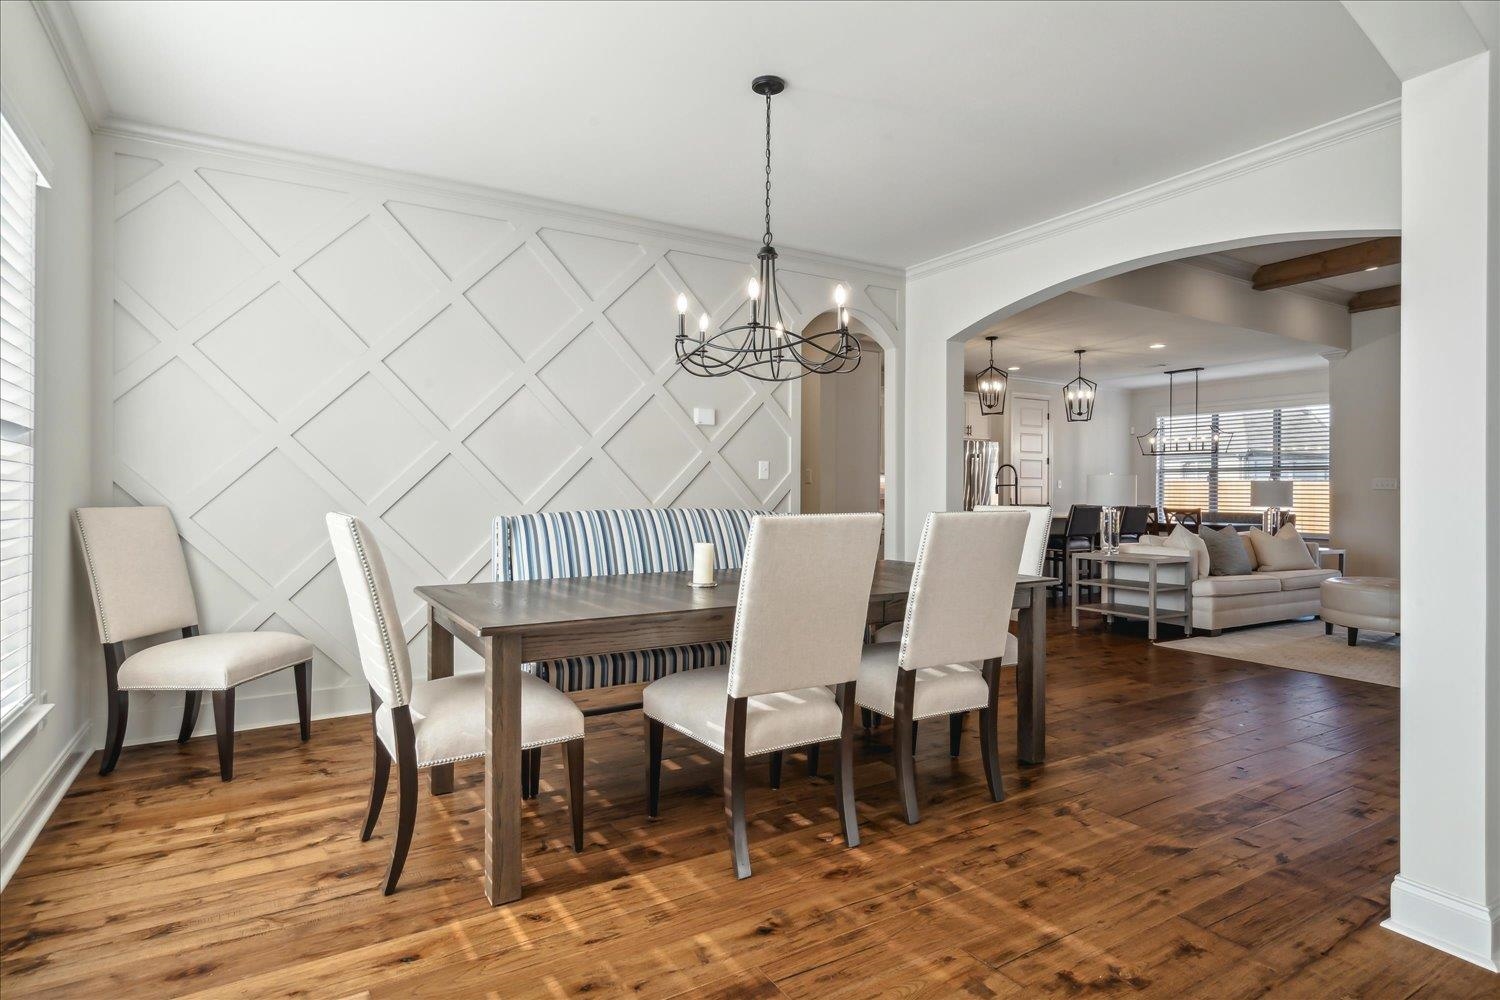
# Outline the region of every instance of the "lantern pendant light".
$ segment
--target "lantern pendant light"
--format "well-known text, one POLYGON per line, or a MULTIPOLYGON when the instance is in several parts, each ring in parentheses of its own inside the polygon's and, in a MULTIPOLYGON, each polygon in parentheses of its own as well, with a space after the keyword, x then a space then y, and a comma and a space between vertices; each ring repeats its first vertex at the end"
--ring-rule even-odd
POLYGON ((989 342, 990 357, 989 366, 976 376, 976 390, 981 413, 988 415, 1003 415, 1008 388, 1008 375, 994 364, 993 346, 998 336, 988 336, 984 338, 989 342))
POLYGON ((1063 387, 1066 417, 1069 422, 1085 422, 1091 420, 1094 403, 1098 387, 1096 383, 1083 377, 1081 369, 1082 356, 1087 352, 1083 349, 1076 349, 1074 353, 1078 356, 1078 377, 1063 387))

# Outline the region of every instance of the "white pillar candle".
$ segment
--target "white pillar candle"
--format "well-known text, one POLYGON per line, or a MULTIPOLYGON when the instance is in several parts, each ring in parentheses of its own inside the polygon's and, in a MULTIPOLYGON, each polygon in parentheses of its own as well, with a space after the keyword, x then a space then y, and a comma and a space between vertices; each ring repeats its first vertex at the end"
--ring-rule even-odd
POLYGON ((694 547, 694 557, 692 582, 694 586, 709 586, 715 583, 714 575, 715 553, 713 542, 695 542, 694 547))

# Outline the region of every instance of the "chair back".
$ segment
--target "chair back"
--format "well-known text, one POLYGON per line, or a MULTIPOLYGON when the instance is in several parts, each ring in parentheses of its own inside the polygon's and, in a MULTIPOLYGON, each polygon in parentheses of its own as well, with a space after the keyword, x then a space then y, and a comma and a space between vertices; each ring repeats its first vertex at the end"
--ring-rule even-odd
POLYGON ((1167 522, 1181 524, 1190 531, 1199 534, 1203 521, 1203 513, 1201 508, 1179 508, 1163 507, 1163 513, 1167 522))
POLYGON ((988 512, 929 513, 919 548, 904 621, 899 664, 902 669, 913 669, 999 657, 1004 653, 1011 607, 1028 525, 1028 515, 1016 511, 988 512))
POLYGON ((1152 509, 1146 506, 1129 506, 1124 509, 1121 520, 1120 534, 1138 537, 1147 532, 1149 523, 1149 515, 1152 509))
POLYGON ((736 698, 849 682, 857 677, 882 527, 880 513, 756 517, 752 523, 741 576, 729 669, 728 694, 736 698))
POLYGON ((385 564, 380 550, 362 520, 348 514, 328 513, 326 522, 349 606, 363 671, 369 685, 383 704, 395 708, 409 703, 413 687, 412 672, 406 643, 385 564))
POLYGON ((131 507, 78 508, 73 515, 87 571, 101 642, 107 645, 198 625, 199 618, 181 544, 170 510, 165 507, 131 507))
POLYGON ((1019 570, 1021 575, 1038 576, 1043 574, 1052 520, 1052 508, 1048 506, 1016 505, 984 505, 975 507, 975 511, 1019 511, 1027 513, 1030 519, 1027 527, 1024 544, 1020 555, 1019 570))
POLYGON ((1065 534, 1067 538, 1096 535, 1100 532, 1101 505, 1075 504, 1070 509, 1065 534))
POLYGON ((716 570, 738 569, 741 565, 752 518, 766 511, 735 508, 612 508, 608 509, 540 512, 496 517, 494 525, 492 571, 496 582, 625 574, 679 572, 692 568, 693 542, 714 542, 716 570))

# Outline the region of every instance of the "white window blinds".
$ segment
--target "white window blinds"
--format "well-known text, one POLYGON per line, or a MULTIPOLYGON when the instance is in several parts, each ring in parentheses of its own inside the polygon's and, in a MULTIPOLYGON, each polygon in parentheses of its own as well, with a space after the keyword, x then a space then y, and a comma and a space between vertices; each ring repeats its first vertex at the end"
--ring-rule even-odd
POLYGON ((1251 506, 1251 481, 1267 479, 1292 480, 1297 528, 1304 534, 1326 536, 1330 529, 1330 408, 1327 403, 1207 414, 1201 414, 1195 429, 1192 417, 1158 418, 1157 425, 1163 434, 1218 431, 1224 441, 1217 455, 1158 455, 1156 466, 1158 503, 1164 507, 1204 509, 1206 520, 1258 520, 1259 511, 1251 506))
POLYGON ((31 157, 6 121, 0 116, 0 391, 0 529, 0 723, 28 704, 33 696, 31 648, 34 450, 34 393, 37 188, 46 184, 31 157))

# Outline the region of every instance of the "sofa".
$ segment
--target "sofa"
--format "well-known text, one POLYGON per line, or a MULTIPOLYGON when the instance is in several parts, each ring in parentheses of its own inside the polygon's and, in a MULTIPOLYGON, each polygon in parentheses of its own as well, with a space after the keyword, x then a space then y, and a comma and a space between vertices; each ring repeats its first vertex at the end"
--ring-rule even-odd
MULTIPOLYGON (((1184 571, 1190 567, 1190 584, 1193 629, 1216 634, 1226 628, 1277 622, 1318 615, 1320 608, 1320 587, 1323 581, 1339 576, 1338 571, 1322 569, 1258 570, 1242 575, 1209 575, 1207 551, 1195 551, 1189 567, 1174 566, 1158 569, 1158 578, 1161 583, 1182 584, 1184 571)), ((1121 544, 1121 552, 1158 551, 1162 548, 1185 548, 1174 536, 1143 536, 1139 541, 1121 544)), ((1145 581, 1149 572, 1145 566, 1115 565, 1116 579, 1145 581)), ((1186 595, 1180 591, 1158 595, 1158 608, 1181 612, 1186 595)), ((1113 593, 1116 603, 1145 606, 1145 594, 1120 590, 1113 593)), ((1316 542, 1306 542, 1314 566, 1319 562, 1316 542)))

